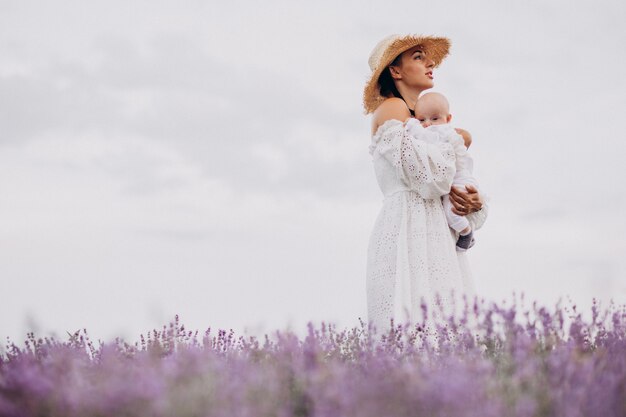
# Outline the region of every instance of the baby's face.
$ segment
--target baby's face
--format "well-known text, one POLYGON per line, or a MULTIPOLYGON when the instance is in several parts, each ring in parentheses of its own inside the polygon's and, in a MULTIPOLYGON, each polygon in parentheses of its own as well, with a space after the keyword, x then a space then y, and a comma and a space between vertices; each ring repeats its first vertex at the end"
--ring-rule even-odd
POLYGON ((425 97, 418 100, 415 109, 415 116, 420 122, 423 127, 427 127, 431 125, 439 125, 448 123, 451 118, 446 103, 436 97, 425 97))

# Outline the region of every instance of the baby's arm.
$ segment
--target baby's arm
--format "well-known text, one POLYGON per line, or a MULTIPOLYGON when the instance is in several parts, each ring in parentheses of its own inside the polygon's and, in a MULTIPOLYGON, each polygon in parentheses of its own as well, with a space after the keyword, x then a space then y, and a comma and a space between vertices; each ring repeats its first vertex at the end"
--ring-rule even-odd
POLYGON ((472 140, 471 136, 469 132, 463 129, 457 128, 455 128, 455 131, 462 136, 462 137, 464 141, 466 149, 467 147, 468 149, 472 142, 472 140))

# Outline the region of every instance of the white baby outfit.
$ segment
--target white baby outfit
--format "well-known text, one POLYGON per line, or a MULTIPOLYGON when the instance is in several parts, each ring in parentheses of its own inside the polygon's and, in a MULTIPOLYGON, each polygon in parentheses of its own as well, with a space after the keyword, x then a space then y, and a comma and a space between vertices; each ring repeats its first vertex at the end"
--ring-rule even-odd
MULTIPOLYGON (((465 192, 466 190, 465 185, 473 185, 478 191, 478 183, 472 174, 473 168, 473 160, 466 148, 463 139, 454 129, 451 124, 433 125, 424 128, 417 119, 412 118, 406 124, 407 128, 412 135, 422 139, 430 143, 445 142, 452 144, 456 158, 456 172, 453 179, 453 185, 465 192)), ((453 206, 451 202, 448 193, 443 198, 443 205, 448 225, 457 232, 459 232, 471 225, 466 217, 457 214, 452 211, 453 206)))

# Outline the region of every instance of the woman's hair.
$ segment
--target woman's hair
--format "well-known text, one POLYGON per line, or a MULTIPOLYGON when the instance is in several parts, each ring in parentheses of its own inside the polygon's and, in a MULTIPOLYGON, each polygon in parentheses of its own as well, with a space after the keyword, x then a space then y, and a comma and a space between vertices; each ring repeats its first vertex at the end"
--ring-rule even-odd
POLYGON ((390 72, 389 66, 395 66, 400 65, 402 53, 401 53, 384 69, 379 77, 378 82, 380 89, 380 94, 384 97, 388 97, 390 93, 397 97, 402 98, 402 97, 396 87, 390 72))

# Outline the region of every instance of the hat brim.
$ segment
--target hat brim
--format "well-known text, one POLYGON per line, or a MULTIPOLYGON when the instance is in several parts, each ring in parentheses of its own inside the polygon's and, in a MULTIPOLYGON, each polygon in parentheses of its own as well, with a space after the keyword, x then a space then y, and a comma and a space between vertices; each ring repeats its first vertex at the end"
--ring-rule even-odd
POLYGON ((378 83, 379 78, 385 68, 400 54, 418 45, 423 47, 424 51, 433 62, 436 68, 449 53, 450 45, 450 39, 442 37, 407 35, 392 42, 385 50, 376 69, 372 73, 365 85, 363 96, 363 104, 366 115, 372 112, 387 98, 380 95, 380 87, 378 83))

